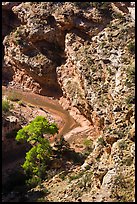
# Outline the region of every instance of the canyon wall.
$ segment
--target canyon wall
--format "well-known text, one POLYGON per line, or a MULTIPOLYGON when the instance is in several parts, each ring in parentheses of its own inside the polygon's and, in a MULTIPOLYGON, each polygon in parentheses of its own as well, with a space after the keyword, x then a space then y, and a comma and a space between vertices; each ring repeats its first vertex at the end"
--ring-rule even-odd
MULTIPOLYGON (((23 2, 15 5, 3 4, 3 17, 7 6, 16 17, 18 23, 8 31, 4 27, 3 42, 4 47, 3 70, 3 83, 10 87, 24 90, 59 99, 60 104, 78 121, 81 115, 87 121, 87 125, 94 127, 95 132, 98 132, 98 139, 94 141, 94 149, 88 157, 81 169, 86 169, 87 165, 95 173, 93 177, 92 188, 81 195, 83 201, 108 201, 120 200, 120 196, 127 201, 134 201, 134 165, 135 160, 134 156, 135 124, 135 28, 134 5, 129 2, 105 2, 104 4, 97 2, 90 3, 88 2, 79 3, 64 2, 66 3, 52 2, 23 2), (116 176, 122 176, 123 180, 127 180, 127 187, 122 187, 122 190, 117 188, 116 180, 116 176), (132 188, 128 189, 129 185, 132 188)), ((90 136, 89 132, 82 132, 86 134, 90 136)), ((71 196, 69 200, 74 200, 71 196)))

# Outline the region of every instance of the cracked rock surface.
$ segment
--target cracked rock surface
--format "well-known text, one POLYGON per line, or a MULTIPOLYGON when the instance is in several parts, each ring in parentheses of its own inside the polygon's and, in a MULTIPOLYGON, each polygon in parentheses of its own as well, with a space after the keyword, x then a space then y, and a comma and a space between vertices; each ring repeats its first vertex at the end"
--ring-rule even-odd
POLYGON ((52 97, 59 101, 65 110, 68 110, 71 116, 81 125, 81 129, 78 128, 73 130, 63 137, 69 142, 70 147, 86 156, 83 164, 73 164, 67 163, 68 169, 57 171, 57 174, 48 180, 42 181, 43 188, 48 190, 45 196, 39 198, 34 194, 42 190, 39 185, 26 194, 27 201, 68 202, 131 202, 135 201, 135 29, 134 2, 94 2, 62 2, 2 2, 3 27, 2 29, 3 35, 3 51, 2 83, 8 87, 29 91, 45 96, 52 97))

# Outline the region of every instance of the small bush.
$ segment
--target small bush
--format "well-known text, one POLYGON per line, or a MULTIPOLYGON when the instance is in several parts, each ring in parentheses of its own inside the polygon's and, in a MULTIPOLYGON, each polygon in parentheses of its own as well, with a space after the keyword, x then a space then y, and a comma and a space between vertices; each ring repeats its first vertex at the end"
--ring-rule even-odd
POLYGON ((84 142, 83 142, 86 147, 90 147, 91 146, 93 142, 91 140, 87 139, 85 139, 84 142))
POLYGON ((88 57, 87 59, 87 63, 90 65, 94 64, 93 63, 93 62, 92 58, 88 57))
POLYGON ((125 135, 125 133, 123 131, 119 130, 113 130, 113 132, 112 130, 113 134, 118 135, 119 138, 123 138, 125 135))
POLYGON ((112 16, 114 17, 112 18, 123 19, 124 19, 124 16, 120 13, 113 12, 112 16))
POLYGON ((74 6, 79 7, 77 8, 82 8, 82 9, 86 8, 90 6, 90 2, 74 2, 74 6))
POLYGON ((129 104, 134 104, 135 102, 135 96, 133 95, 129 95, 125 100, 126 103, 129 104))
POLYGON ((128 166, 131 166, 133 163, 133 158, 130 156, 129 156, 122 160, 124 162, 122 163, 128 166))
POLYGON ((99 138, 98 139, 98 143, 104 146, 106 146, 106 143, 102 137, 101 137, 99 138))
POLYGON ((59 176, 59 178, 62 178, 60 179, 65 180, 66 174, 66 172, 62 172, 59 176))
POLYGON ((132 82, 130 83, 135 83, 135 64, 134 63, 130 65, 127 70, 127 75, 128 81, 132 82))
POLYGON ((125 149, 127 148, 127 143, 123 140, 118 143, 119 148, 124 150, 125 149))
POLYGON ((69 177, 69 181, 70 181, 81 178, 83 176, 84 172, 84 171, 80 172, 78 174, 72 175, 69 177))
POLYGON ((24 103, 20 100, 19 99, 18 104, 21 106, 25 106, 24 103))
POLYGON ((89 140, 90 139, 85 139, 83 143, 84 144, 86 148, 85 147, 84 155, 87 156, 93 151, 93 141, 89 140))
POLYGON ((135 52, 135 42, 130 42, 127 46, 130 53, 134 54, 135 52))
POLYGON ((9 111, 12 107, 12 106, 8 100, 2 100, 2 110, 4 113, 9 112, 9 111))

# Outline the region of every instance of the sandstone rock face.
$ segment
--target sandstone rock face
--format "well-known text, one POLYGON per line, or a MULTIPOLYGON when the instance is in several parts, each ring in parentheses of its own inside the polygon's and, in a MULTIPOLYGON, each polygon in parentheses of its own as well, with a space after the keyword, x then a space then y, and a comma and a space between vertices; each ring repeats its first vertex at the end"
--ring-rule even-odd
MULTIPOLYGON (((2 2, 2 39, 9 34, 10 34, 10 33, 13 29, 17 29, 15 28, 20 25, 20 21, 17 17, 13 12, 12 9, 13 7, 18 5, 19 4, 21 3, 19 2, 2 2)), ((3 76, 5 79, 5 81, 11 81, 12 79, 13 74, 14 76, 14 71, 10 65, 10 68, 9 68, 6 66, 4 60, 3 62, 3 73, 2 71, 3 76)), ((4 57, 4 47, 2 44, 2 61, 4 57)))
POLYGON ((61 97, 62 93, 60 86, 57 81, 56 67, 61 65, 65 63, 66 58, 65 43, 65 39, 66 33, 72 30, 72 33, 78 34, 86 39, 100 31, 109 20, 108 18, 102 18, 97 11, 96 11, 91 7, 84 13, 76 7, 75 10, 73 5, 67 3, 63 5, 57 6, 51 3, 32 3, 26 2, 12 8, 12 12, 17 15, 21 22, 21 25, 19 26, 4 39, 5 52, 5 60, 6 66, 11 65, 15 73, 13 77, 13 81, 17 83, 22 84, 24 88, 32 89, 35 92, 39 92, 42 94, 48 94, 56 95, 57 92, 61 97), (27 83, 26 84, 26 80, 21 78, 26 78, 31 77, 28 81, 34 80, 33 85, 34 83, 35 89, 31 83, 27 83), (19 69, 21 71, 20 76, 17 73, 19 69), (93 9, 93 17, 90 14, 93 9), (88 21, 93 18, 93 22, 88 21), (24 72, 22 77, 22 72, 24 72))
POLYGON ((14 70, 15 74, 13 77, 13 81, 21 84, 25 88, 31 89, 35 92, 41 91, 41 87, 49 93, 57 93, 61 94, 61 89, 57 83, 57 79, 55 70, 56 66, 61 64, 64 59, 63 49, 64 51, 64 33, 60 31, 60 29, 55 25, 54 27, 48 23, 54 21, 54 17, 49 14, 42 9, 39 13, 35 7, 31 6, 31 3, 25 3, 27 4, 21 4, 13 8, 14 13, 18 14, 21 19, 22 24, 17 29, 4 39, 4 43, 6 46, 5 53, 6 51, 5 59, 6 65, 11 64, 14 70), (28 7, 31 9, 30 13, 30 18, 26 17, 28 7), (41 17, 36 15, 37 12, 41 15, 41 17), (25 6, 23 10, 23 5, 25 6), (43 10, 43 14, 41 13, 43 10))
POLYGON ((4 59, 3 82, 14 88, 18 88, 49 96, 57 97, 61 105, 70 112, 79 123, 83 124, 81 129, 77 128, 64 137, 70 142, 70 146, 73 147, 79 151, 83 151, 84 144, 82 138, 92 141, 92 145, 85 145, 87 152, 84 152, 87 156, 82 166, 76 167, 63 179, 59 181, 55 178, 42 184, 49 187, 51 193, 44 199, 47 201, 65 201, 108 202, 115 201, 130 202, 134 201, 135 187, 135 147, 134 143, 135 137, 135 37, 134 5, 129 2, 108 2, 104 3, 94 2, 73 3, 69 2, 62 3, 62 2, 24 2, 11 7, 8 3, 2 6, 7 6, 18 18, 21 24, 9 32, 4 29, 4 38, 3 43, 5 51, 4 59), (72 145, 74 141, 76 145, 72 145), (8 77, 7 72, 10 73, 8 77))

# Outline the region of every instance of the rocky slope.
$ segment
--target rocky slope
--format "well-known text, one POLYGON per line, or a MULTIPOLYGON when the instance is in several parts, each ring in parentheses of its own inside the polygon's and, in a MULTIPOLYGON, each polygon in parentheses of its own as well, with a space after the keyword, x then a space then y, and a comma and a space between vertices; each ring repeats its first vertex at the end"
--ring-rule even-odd
MULTIPOLYGON (((88 155, 82 166, 75 166, 71 171, 66 174, 62 173, 43 183, 43 185, 50 191, 45 197, 45 201, 89 201, 93 202, 112 201, 134 201, 135 175, 134 176, 135 154, 135 146, 134 142, 135 132, 135 86, 135 34, 134 5, 129 2, 87 3, 72 3, 68 2, 64 3, 25 2, 18 5, 9 6, 9 3, 3 5, 3 10, 8 6, 19 20, 20 24, 9 33, 5 31, 3 44, 5 50, 3 72, 3 83, 14 88, 19 88, 41 94, 58 98, 63 107, 68 110, 75 119, 82 124, 82 129, 74 131, 64 136, 75 150, 80 151, 88 150, 88 155)), ((39 191, 36 187, 35 191, 39 191)))

